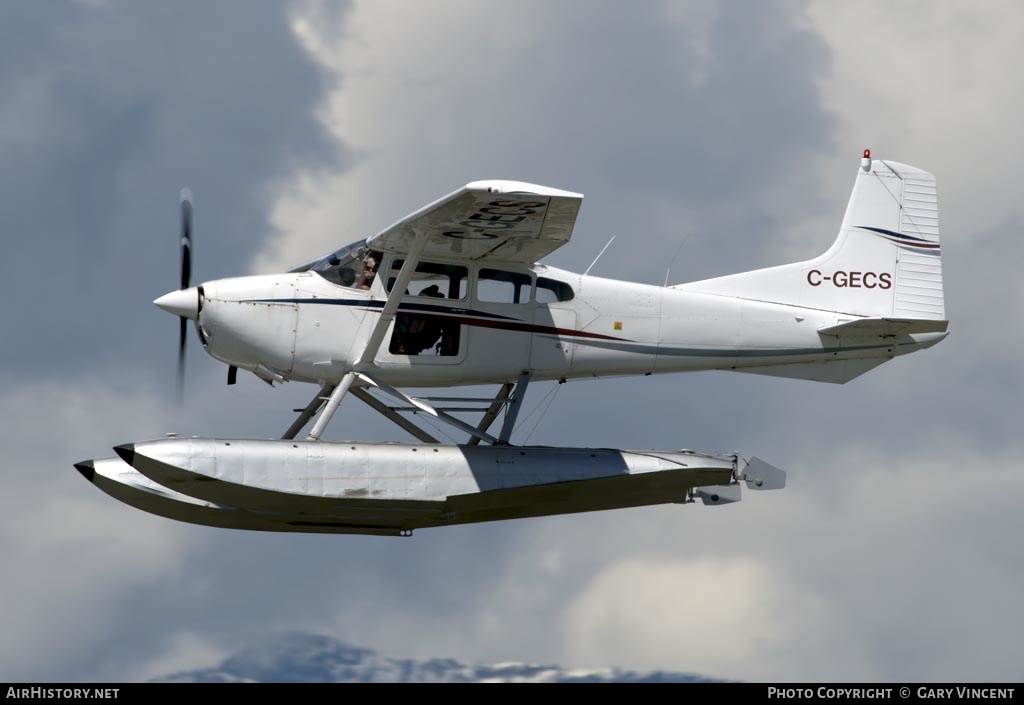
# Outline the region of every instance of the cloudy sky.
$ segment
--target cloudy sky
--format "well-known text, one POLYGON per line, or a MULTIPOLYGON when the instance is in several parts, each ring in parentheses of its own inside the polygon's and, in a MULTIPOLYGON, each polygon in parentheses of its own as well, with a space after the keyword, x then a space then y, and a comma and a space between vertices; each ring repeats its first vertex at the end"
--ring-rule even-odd
MULTIPOLYGON (((97 1, 0 4, 0 219, 4 233, 0 414, 5 488, 0 497, 0 680, 136 679, 211 663, 276 630, 315 630, 394 656, 683 670, 741 679, 1019 680, 1024 626, 1020 440, 1022 200, 1016 190, 1024 148, 1017 136, 1024 95, 1020 72, 1024 9, 1018 4, 729 2, 294 2, 136 3, 97 1), (187 184, 195 194, 197 279, 277 270, 366 235, 471 179, 511 177, 586 193, 573 241, 548 262, 582 271, 611 235, 619 236, 594 273, 658 284, 675 251, 674 282, 813 257, 834 240, 862 149, 934 172, 938 177, 950 339, 933 349, 890 363, 843 387, 720 372, 567 384, 529 438, 532 443, 742 451, 789 470, 790 487, 724 508, 674 506, 423 531, 410 540, 249 534, 175 524, 119 504, 82 480, 71 463, 168 431, 209 435, 278 436, 313 390, 295 385, 272 390, 248 374, 228 389, 223 367, 192 347, 184 414, 172 404, 177 323, 149 302, 177 285, 177 191, 187 184)), ((331 437, 401 437, 353 404, 334 418, 331 437)), ((549 390, 537 384, 527 410, 549 390)))

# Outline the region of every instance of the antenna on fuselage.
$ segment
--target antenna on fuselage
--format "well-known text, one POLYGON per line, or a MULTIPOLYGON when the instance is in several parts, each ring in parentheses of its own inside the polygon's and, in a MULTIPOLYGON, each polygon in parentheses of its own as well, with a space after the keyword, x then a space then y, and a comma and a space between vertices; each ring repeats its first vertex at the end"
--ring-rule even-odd
POLYGON ((602 249, 597 256, 584 272, 584 276, 588 275, 591 270, 600 258, 608 248, 614 240, 616 236, 613 235, 606 245, 602 249))
POLYGON ((673 265, 675 261, 682 249, 685 244, 685 235, 684 237, 684 241, 680 243, 679 247, 678 247, 669 263, 669 265, 666 270, 665 279, 662 287, 667 287, 672 265, 673 265))

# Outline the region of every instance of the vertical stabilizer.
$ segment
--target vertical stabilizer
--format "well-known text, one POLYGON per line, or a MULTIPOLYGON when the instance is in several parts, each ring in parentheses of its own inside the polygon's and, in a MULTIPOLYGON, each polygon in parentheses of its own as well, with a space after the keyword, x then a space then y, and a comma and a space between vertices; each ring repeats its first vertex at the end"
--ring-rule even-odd
POLYGON ((901 163, 872 159, 866 149, 837 240, 826 253, 812 260, 680 285, 673 288, 869 317, 945 321, 936 185, 933 174, 901 163))

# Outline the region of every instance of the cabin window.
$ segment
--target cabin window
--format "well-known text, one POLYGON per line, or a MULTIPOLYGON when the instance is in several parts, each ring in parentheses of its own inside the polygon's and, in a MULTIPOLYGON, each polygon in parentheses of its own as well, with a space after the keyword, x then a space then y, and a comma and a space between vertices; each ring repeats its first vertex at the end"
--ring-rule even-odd
POLYGON ((462 327, 459 321, 436 311, 425 311, 413 313, 398 313, 395 318, 395 322, 388 352, 394 355, 446 357, 458 355, 462 327))
MULTIPOLYGON (((468 269, 462 266, 424 261, 417 263, 414 273, 405 291, 405 295, 422 299, 421 301, 403 301, 396 316, 389 348, 390 354, 423 357, 448 357, 458 355, 461 335, 461 323, 452 317, 452 310, 445 305, 433 304, 429 300, 465 300, 468 289, 468 269)), ((392 290, 404 263, 403 259, 396 259, 391 266, 388 282, 388 291, 392 290)))
POLYGON ((539 277, 537 281, 536 292, 536 301, 540 304, 546 304, 558 302, 569 301, 574 298, 574 292, 569 284, 559 281, 543 277, 539 277))
MULTIPOLYGON (((454 300, 464 300, 467 294, 468 270, 462 266, 422 261, 417 264, 416 269, 405 291, 405 295, 454 300)), ((404 259, 397 259, 392 263, 388 283, 388 291, 391 291, 404 263, 404 259)))
POLYGON ((480 269, 477 288, 477 299, 482 302, 524 304, 530 301, 532 281, 531 275, 515 272, 491 269, 480 269))

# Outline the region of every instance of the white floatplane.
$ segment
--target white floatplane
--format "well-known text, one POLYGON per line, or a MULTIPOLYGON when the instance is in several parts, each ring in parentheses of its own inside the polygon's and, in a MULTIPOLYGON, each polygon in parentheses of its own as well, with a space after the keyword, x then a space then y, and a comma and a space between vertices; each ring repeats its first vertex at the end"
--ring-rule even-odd
POLYGON ((842 384, 895 357, 932 346, 946 336, 935 178, 924 170, 872 157, 865 151, 837 240, 824 254, 812 260, 689 283, 661 287, 577 274, 538 263, 540 259, 569 241, 583 197, 577 193, 514 181, 474 181, 376 234, 280 274, 249 276, 191 284, 191 201, 182 198, 183 248, 181 287, 154 302, 180 319, 179 385, 188 320, 193 320, 205 351, 228 366, 228 384, 244 369, 272 385, 291 380, 318 385, 313 399, 279 440, 172 438, 118 446, 118 456, 75 465, 96 486, 123 502, 159 515, 198 524, 256 530, 407 535, 415 528, 666 503, 724 504, 739 500, 740 482, 755 490, 783 488, 785 473, 760 460, 695 452, 516 446, 510 440, 530 382, 704 370, 729 370, 842 384), (408 432, 416 443, 331 442, 320 437, 344 397, 354 396, 408 432), (499 384, 494 397, 416 396, 412 388, 499 384), (465 444, 444 444, 415 420, 424 416, 467 434, 465 444), (311 431, 300 441, 299 434, 315 418, 311 431))

